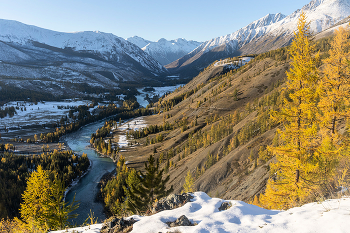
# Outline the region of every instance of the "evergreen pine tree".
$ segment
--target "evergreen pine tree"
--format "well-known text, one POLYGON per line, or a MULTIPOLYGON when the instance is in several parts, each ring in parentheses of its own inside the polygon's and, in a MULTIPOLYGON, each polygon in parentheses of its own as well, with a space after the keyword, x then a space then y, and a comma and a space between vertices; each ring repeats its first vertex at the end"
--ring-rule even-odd
POLYGON ((173 187, 167 190, 166 189, 165 185, 169 180, 170 176, 169 175, 164 179, 162 178, 164 169, 159 170, 159 163, 155 161, 154 157, 151 154, 148 160, 148 166, 145 162, 145 167, 146 173, 139 172, 137 178, 139 181, 139 185, 131 184, 131 188, 129 189, 128 196, 129 207, 130 211, 135 213, 138 212, 144 212, 150 209, 155 200, 159 200, 159 199, 168 195, 173 191, 173 187))
POLYGON ((138 212, 137 207, 134 203, 133 198, 135 198, 135 191, 134 187, 138 187, 140 184, 140 182, 138 178, 138 175, 135 169, 132 169, 128 175, 127 179, 126 180, 126 184, 128 184, 123 187, 124 189, 125 195, 126 197, 124 203, 124 209, 131 212, 132 213, 136 213, 138 212))

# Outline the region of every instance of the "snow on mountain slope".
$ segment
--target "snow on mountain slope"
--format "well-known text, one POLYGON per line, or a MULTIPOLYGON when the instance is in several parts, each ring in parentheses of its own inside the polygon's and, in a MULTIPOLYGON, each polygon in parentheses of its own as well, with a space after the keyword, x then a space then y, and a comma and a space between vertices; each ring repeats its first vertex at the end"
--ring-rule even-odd
POLYGON ((301 10, 297 10, 290 15, 286 16, 279 14, 270 14, 229 35, 213 39, 204 43, 207 45, 203 48, 207 51, 212 48, 226 43, 237 44, 241 46, 250 42, 253 40, 270 33, 275 36, 283 34, 292 34, 297 28, 297 23, 301 12, 305 12, 307 19, 310 23, 311 30, 316 34, 328 28, 334 24, 347 17, 350 15, 350 0, 312 0, 309 4, 305 5, 301 10))
POLYGON ((297 28, 297 23, 301 12, 305 12, 307 19, 310 23, 311 30, 316 34, 326 29, 350 15, 350 0, 312 0, 309 4, 305 5, 301 10, 297 10, 290 15, 286 17, 282 20, 270 26, 267 31, 274 35, 285 34, 292 34, 297 28))
POLYGON ((194 41, 181 38, 169 41, 163 38, 159 39, 158 41, 154 42, 149 41, 137 36, 126 39, 129 41, 140 47, 144 51, 150 55, 157 60, 160 64, 165 65, 170 63, 178 59, 192 51, 199 46, 201 42, 194 41))
POLYGON ((29 25, 24 24, 16 21, 0 19, 0 41, 14 43, 22 45, 27 45, 33 42, 37 42, 61 49, 70 48, 76 51, 81 51, 97 53, 104 59, 109 60, 116 60, 118 61, 123 58, 123 54, 126 54, 147 69, 148 69, 155 73, 162 73, 167 72, 162 65, 161 65, 150 56, 142 51, 140 48, 120 37, 118 37, 110 33, 105 33, 97 31, 93 32, 92 31, 68 33, 58 32, 29 25))
POLYGON ((134 37, 130 37, 126 39, 128 41, 136 45, 140 48, 142 48, 146 46, 148 44, 152 42, 153 41, 146 40, 142 38, 137 36, 132 36, 134 37))
MULTIPOLYGON (((324 201, 319 203, 311 203, 284 211, 268 210, 236 200, 224 200, 217 198, 211 198, 206 194, 202 192, 195 192, 192 201, 179 208, 171 210, 166 210, 150 216, 131 216, 137 221, 133 226, 132 233, 175 232, 197 233, 204 232, 231 232, 250 233, 254 232, 267 233, 284 233, 301 232, 305 233, 312 232, 324 233, 333 232, 349 232, 350 226, 348 219, 350 208, 350 198, 344 198, 324 201), (166 222, 174 221, 184 214, 194 226, 187 226, 169 227, 166 222), (229 209, 222 211, 217 210, 223 202, 228 202, 232 205, 229 209)), ((88 226, 79 228, 65 230, 56 232, 86 232, 84 233, 98 232, 102 228, 102 224, 88 226)))
POLYGON ((166 66, 173 73, 179 72, 177 69, 186 67, 193 70, 192 66, 199 67, 204 67, 215 60, 236 54, 259 53, 287 45, 292 37, 294 32, 297 28, 297 23, 301 12, 305 12, 308 21, 310 21, 311 30, 316 34, 326 29, 350 15, 350 0, 312 0, 311 2, 287 16, 280 14, 269 14, 262 18, 253 22, 247 26, 231 34, 215 38, 205 42, 190 53, 176 61, 166 66), (197 64, 191 64, 195 62, 197 64), (270 43, 265 42, 270 41, 270 43))
POLYGON ((214 48, 224 44, 230 43, 229 44, 237 49, 239 45, 242 45, 248 43, 255 38, 265 34, 269 26, 285 18, 285 15, 278 13, 280 14, 269 14, 264 17, 253 22, 245 27, 240 29, 234 33, 219 37, 213 39, 205 42, 198 47, 194 52, 202 51, 207 52, 214 48))
POLYGON ((193 40, 188 41, 185 39, 181 38, 174 40, 169 41, 163 38, 155 42, 151 42, 141 49, 143 50, 149 54, 163 65, 165 65, 170 63, 180 58, 193 50, 198 47, 201 43, 196 41, 191 41, 193 40))

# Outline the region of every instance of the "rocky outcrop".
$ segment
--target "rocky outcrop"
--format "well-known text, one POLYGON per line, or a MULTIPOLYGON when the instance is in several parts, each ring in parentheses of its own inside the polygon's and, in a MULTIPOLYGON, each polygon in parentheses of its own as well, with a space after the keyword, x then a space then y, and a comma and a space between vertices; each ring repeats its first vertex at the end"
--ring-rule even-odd
MULTIPOLYGON (((154 204, 151 212, 154 214, 163 210, 169 210, 177 208, 191 201, 192 198, 195 198, 189 193, 184 193, 180 195, 176 194, 172 194, 168 196, 161 199, 154 204)), ((133 224, 137 221, 132 218, 127 220, 123 218, 112 217, 105 221, 101 230, 101 233, 123 233, 133 231, 133 224)), ((187 217, 183 215, 174 222, 167 222, 168 225, 172 227, 177 226, 193 226, 193 224, 189 221, 187 217)))
POLYGON ((219 208, 218 207, 219 211, 223 211, 228 209, 231 208, 232 204, 229 202, 223 202, 219 208))
POLYGON ((169 227, 185 226, 194 226, 194 224, 190 222, 190 220, 184 215, 181 216, 173 222, 166 222, 169 227))
POLYGON ((153 214, 164 210, 170 210, 181 206, 191 201, 192 198, 195 198, 190 194, 192 193, 184 193, 180 195, 176 194, 172 194, 168 196, 161 199, 155 203, 154 203, 153 207, 151 211, 153 214))
POLYGON ((133 224, 137 221, 132 218, 131 218, 128 220, 121 218, 120 219, 116 217, 112 217, 109 219, 104 223, 102 228, 100 232, 103 233, 124 233, 132 231, 133 227, 133 224))

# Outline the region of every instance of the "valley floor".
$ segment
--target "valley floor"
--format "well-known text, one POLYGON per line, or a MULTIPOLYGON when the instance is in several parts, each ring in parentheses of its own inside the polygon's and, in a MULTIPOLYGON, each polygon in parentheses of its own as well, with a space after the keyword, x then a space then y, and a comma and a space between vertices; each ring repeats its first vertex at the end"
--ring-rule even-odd
MULTIPOLYGON (((160 212, 150 216, 131 216, 138 221, 134 225, 132 233, 168 232, 205 233, 247 232, 267 232, 271 233, 292 232, 348 232, 350 228, 350 222, 348 221, 350 210, 350 198, 346 197, 315 203, 311 203, 284 211, 268 210, 240 201, 231 200, 227 201, 217 198, 210 198, 205 192, 196 192, 192 201, 179 208, 160 212), (183 226, 171 228, 165 222, 174 221, 182 215, 185 215, 195 226, 183 226), (222 211, 217 210, 223 202, 228 202, 232 205, 229 209, 222 211)), ((99 232, 103 224, 97 224, 89 226, 60 231, 55 232, 79 232, 92 233, 99 232)))

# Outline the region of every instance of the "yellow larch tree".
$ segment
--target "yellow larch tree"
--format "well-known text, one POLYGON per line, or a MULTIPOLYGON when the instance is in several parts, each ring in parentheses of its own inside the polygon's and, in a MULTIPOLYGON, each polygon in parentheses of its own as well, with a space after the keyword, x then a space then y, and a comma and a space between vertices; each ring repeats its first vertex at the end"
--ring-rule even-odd
POLYGON ((76 214, 72 214, 70 213, 78 208, 74 197, 71 204, 65 203, 64 197, 65 187, 61 180, 55 178, 55 181, 51 181, 49 177, 51 172, 43 170, 42 166, 38 165, 37 171, 32 172, 31 176, 28 178, 26 191, 22 194, 23 200, 20 209, 21 218, 23 221, 20 225, 30 232, 47 232, 48 229, 56 230, 57 229, 64 229, 65 226, 69 224, 69 220, 76 217, 76 214))
POLYGON ((334 185, 337 185, 339 177, 343 176, 344 172, 347 167, 338 167, 339 162, 342 161, 346 163, 349 163, 348 153, 344 152, 347 140, 345 139, 343 134, 340 134, 338 130, 339 122, 344 120, 349 117, 350 85, 350 71, 348 62, 349 54, 349 31, 341 26, 339 29, 335 30, 334 40, 331 43, 331 48, 329 52, 329 57, 324 60, 325 66, 323 70, 323 76, 319 86, 320 100, 318 104, 319 109, 320 129, 320 133, 322 141, 322 145, 317 152, 322 160, 320 172, 323 173, 323 177, 322 186, 320 192, 326 193, 334 191, 334 185))
POLYGON ((268 149, 276 156, 277 162, 271 164, 271 170, 274 177, 269 179, 266 189, 265 194, 260 196, 261 205, 268 208, 279 209, 286 209, 297 205, 306 201, 317 187, 318 179, 318 159, 314 155, 317 148, 317 144, 316 140, 318 131, 318 127, 316 115, 317 111, 317 87, 319 79, 317 64, 319 60, 318 52, 315 56, 315 45, 312 40, 312 35, 309 24, 306 20, 306 13, 301 13, 298 23, 297 30, 294 34, 294 38, 288 53, 292 59, 290 70, 286 72, 288 77, 286 90, 290 96, 284 100, 283 106, 280 112, 272 112, 271 117, 280 122, 283 130, 278 131, 282 142, 279 146, 272 146, 268 149))
POLYGON ((46 213, 48 212, 48 208, 45 204, 48 200, 50 193, 50 183, 49 174, 47 171, 43 170, 41 166, 38 166, 37 171, 33 172, 27 182, 27 187, 25 191, 22 195, 23 199, 23 203, 21 203, 20 212, 22 220, 31 228, 30 231, 36 231, 38 232, 44 229, 48 229, 49 227, 47 223, 46 213))
POLYGON ((185 182, 183 186, 183 191, 181 192, 185 193, 189 192, 193 192, 195 191, 194 186, 194 180, 190 171, 190 169, 187 173, 185 180, 185 182))
POLYGON ((323 72, 324 74, 319 86, 320 95, 321 97, 318 106, 322 110, 321 121, 321 126, 325 129, 325 133, 336 140, 339 135, 337 135, 337 121, 340 120, 349 115, 348 110, 344 106, 349 105, 350 97, 350 71, 347 58, 349 57, 349 32, 345 28, 341 27, 337 30, 335 30, 335 35, 333 40, 331 43, 331 48, 329 52, 329 57, 324 60, 325 66, 323 72))

